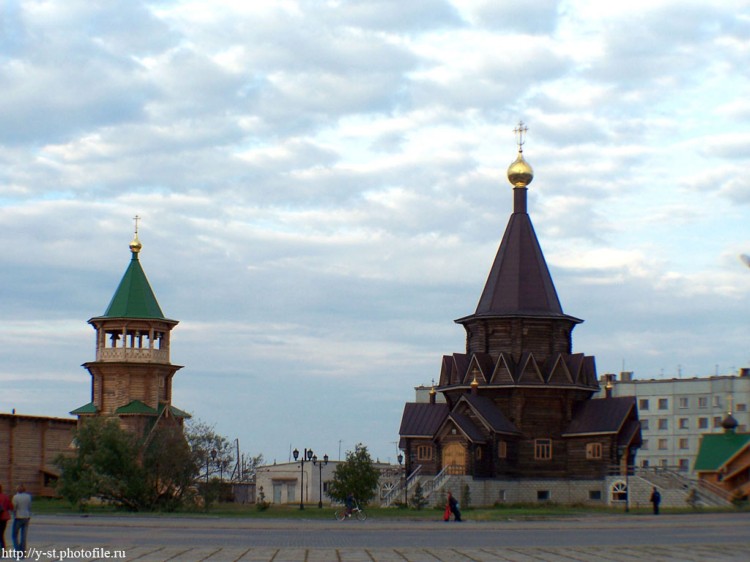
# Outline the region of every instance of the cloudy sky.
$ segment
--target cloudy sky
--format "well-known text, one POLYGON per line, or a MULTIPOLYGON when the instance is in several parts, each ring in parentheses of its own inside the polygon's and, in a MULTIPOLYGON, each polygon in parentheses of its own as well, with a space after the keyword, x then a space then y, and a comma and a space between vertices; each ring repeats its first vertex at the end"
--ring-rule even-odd
POLYGON ((737 257, 750 251, 750 1, 631 0, 625 3, 590 0, 252 0, 172 1, 0 0, 0 283, 0 411, 61 416, 90 400, 90 377, 80 364, 94 359, 94 331, 85 321, 104 312, 128 264, 134 214, 141 215, 142 263, 166 316, 181 321, 173 333, 172 361, 185 366, 174 379, 174 403, 241 444, 244 452, 285 462, 291 445, 335 457, 362 441, 382 460, 395 459, 400 414, 414 387, 438 377, 441 355, 464 351, 464 331, 452 320, 473 313, 511 210, 512 194, 504 172, 515 157, 514 125, 521 119, 530 127, 524 153, 535 171, 528 207, 565 311, 586 321, 574 330, 574 350, 596 356, 599 374, 631 370, 640 378, 727 374, 749 364, 750 271, 737 257))

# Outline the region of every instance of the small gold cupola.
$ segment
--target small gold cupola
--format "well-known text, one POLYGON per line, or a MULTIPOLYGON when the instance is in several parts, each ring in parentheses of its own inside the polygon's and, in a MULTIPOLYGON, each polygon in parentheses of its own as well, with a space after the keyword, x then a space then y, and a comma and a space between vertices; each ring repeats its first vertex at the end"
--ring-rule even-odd
POLYGON ((138 237, 138 222, 140 218, 137 214, 134 218, 135 224, 134 239, 130 242, 129 247, 133 254, 138 254, 142 248, 142 245, 138 237))
POLYGON ((523 144, 525 143, 524 134, 528 131, 528 127, 520 120, 518 125, 514 130, 517 139, 518 149, 518 154, 516 159, 509 167, 507 171, 507 176, 510 183, 516 188, 526 188, 532 181, 534 176, 532 167, 526 162, 523 156, 523 144))

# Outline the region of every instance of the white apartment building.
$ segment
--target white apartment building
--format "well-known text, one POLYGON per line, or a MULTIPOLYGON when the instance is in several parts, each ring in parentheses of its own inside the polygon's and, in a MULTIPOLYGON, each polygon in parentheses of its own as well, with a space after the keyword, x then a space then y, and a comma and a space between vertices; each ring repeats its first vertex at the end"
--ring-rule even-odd
POLYGON ((600 380, 601 390, 595 398, 603 398, 608 390, 614 396, 636 396, 641 424, 643 443, 637 454, 636 465, 643 467, 664 467, 675 468, 688 473, 692 472, 702 433, 722 433, 721 421, 730 410, 738 422, 737 432, 746 432, 750 424, 750 369, 744 368, 736 375, 662 379, 636 379, 631 372, 621 372, 619 377, 613 374, 604 374, 600 380))

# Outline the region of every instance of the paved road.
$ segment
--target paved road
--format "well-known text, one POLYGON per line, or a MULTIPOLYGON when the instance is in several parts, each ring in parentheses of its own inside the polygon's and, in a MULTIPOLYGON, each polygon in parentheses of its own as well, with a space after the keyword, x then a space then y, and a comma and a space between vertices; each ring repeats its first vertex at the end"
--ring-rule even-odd
POLYGON ((540 560, 563 561, 679 560, 683 561, 750 560, 750 514, 729 513, 673 516, 605 516, 558 520, 448 523, 438 522, 376 521, 356 522, 185 518, 38 516, 32 521, 29 546, 35 548, 30 557, 45 561, 60 560, 64 555, 67 560, 124 559, 145 562, 185 561, 314 562, 427 562, 446 561, 479 562, 540 560))

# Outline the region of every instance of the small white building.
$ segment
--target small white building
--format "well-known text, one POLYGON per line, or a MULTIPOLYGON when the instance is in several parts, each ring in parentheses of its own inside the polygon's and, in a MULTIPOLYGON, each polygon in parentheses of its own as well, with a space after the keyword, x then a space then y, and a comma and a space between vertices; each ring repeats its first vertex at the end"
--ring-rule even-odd
POLYGON ((641 467, 667 467, 691 474, 699 446, 701 434, 724 432, 720 423, 730 409, 739 424, 737 433, 746 432, 750 424, 750 369, 741 369, 738 375, 726 375, 702 377, 659 379, 636 379, 631 372, 621 372, 619 377, 613 374, 602 375, 600 383, 601 389, 596 398, 604 397, 608 389, 614 397, 636 396, 643 441, 637 455, 637 465, 641 467))
MULTIPOLYGON (((315 464, 311 461, 307 461, 303 464, 299 461, 268 465, 259 467, 256 473, 256 501, 260 501, 262 491, 265 501, 275 504, 299 505, 300 501, 307 505, 322 503, 327 506, 331 504, 331 499, 327 496, 328 484, 332 478, 337 466, 345 461, 335 461, 329 460, 327 464, 321 463, 319 459, 315 464)), ((381 499, 398 483, 403 474, 403 468, 398 465, 377 462, 373 465, 381 471, 381 475, 378 492, 373 503, 377 503, 381 499)))

